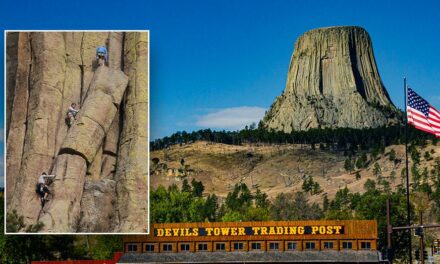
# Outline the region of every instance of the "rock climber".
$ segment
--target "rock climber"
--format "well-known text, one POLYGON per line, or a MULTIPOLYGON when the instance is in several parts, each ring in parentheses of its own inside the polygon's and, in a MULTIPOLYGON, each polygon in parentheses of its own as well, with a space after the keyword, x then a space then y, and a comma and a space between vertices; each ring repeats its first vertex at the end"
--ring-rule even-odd
POLYGON ((73 123, 73 122, 76 118, 76 116, 79 111, 77 108, 77 107, 76 103, 72 103, 71 106, 70 105, 67 112, 66 121, 68 126, 70 127, 73 123))
POLYGON ((43 172, 41 176, 40 175, 37 184, 37 192, 40 196, 40 200, 42 205, 44 206, 45 201, 46 201, 50 200, 46 197, 50 194, 50 192, 48 188, 48 179, 51 179, 55 177, 55 175, 49 175, 45 172, 43 172))
POLYGON ((105 46, 99 46, 96 51, 96 58, 98 62, 98 65, 101 66, 105 65, 108 60, 108 55, 107 50, 105 46))

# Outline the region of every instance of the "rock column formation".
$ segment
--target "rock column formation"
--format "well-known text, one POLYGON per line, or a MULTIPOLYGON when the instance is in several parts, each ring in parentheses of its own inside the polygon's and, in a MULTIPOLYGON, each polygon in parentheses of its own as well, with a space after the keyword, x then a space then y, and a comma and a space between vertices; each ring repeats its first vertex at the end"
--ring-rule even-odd
POLYGON ((144 194, 148 192, 148 186, 142 183, 147 182, 148 174, 148 162, 146 162, 142 155, 148 147, 148 131, 145 129, 148 125, 148 115, 143 115, 142 113, 148 112, 148 90, 141 87, 148 87, 148 64, 139 63, 147 59, 149 51, 148 39, 146 34, 132 33, 127 33, 125 38, 124 47, 124 71, 129 77, 129 84, 124 101, 122 112, 122 117, 126 123, 121 132, 116 174, 117 180, 118 207, 120 225, 119 226, 119 232, 126 232, 129 230, 136 230, 139 232, 143 232, 148 228, 144 220, 148 218, 147 212, 148 202, 145 198, 144 194))
POLYGON ((283 131, 288 133, 295 130, 307 130, 311 128, 327 128, 346 127, 357 128, 376 127, 397 122, 396 114, 397 110, 392 103, 382 82, 377 68, 369 35, 362 27, 331 27, 312 30, 304 34, 296 41, 288 72, 288 76, 285 90, 274 102, 264 118, 263 123, 266 128, 283 131))
MULTIPOLYGON (((6 165, 8 169, 7 180, 10 186, 14 186, 20 169, 22 159, 24 139, 25 139, 27 114, 27 103, 29 99, 29 81, 28 77, 30 73, 31 57, 30 48, 29 33, 20 34, 20 39, 18 33, 14 33, 11 40, 8 44, 12 47, 6 51, 10 54, 12 49, 15 53, 8 56, 8 74, 7 81, 10 86, 8 86, 8 92, 7 111, 7 136, 8 134, 7 145, 8 153, 6 161, 6 165), (16 111, 11 111, 12 105, 16 105, 16 111), (16 45, 14 47, 11 43, 16 45)), ((13 196, 13 188, 6 189, 8 198, 13 196)))
POLYGON ((80 219, 80 204, 84 186, 87 168, 87 164, 92 164, 99 150, 117 112, 117 108, 121 101, 124 92, 128 82, 128 78, 119 70, 115 70, 101 65, 96 71, 90 86, 82 108, 74 125, 70 128, 58 155, 52 173, 57 176, 53 189, 56 190, 56 195, 53 200, 49 202, 39 220, 44 223, 44 230, 48 232, 59 232, 59 230, 70 231, 76 230, 80 219))
POLYGON ((144 232, 146 227, 147 202, 148 126, 148 107, 140 107, 144 102, 148 102, 148 50, 140 48, 148 44, 148 32, 52 32, 40 33, 12 32, 7 35, 7 126, 7 212, 17 211, 27 225, 44 222, 43 232, 114 232, 121 229, 120 224, 129 225, 125 232, 144 232), (38 177, 44 171, 58 175, 51 187, 53 198, 41 212, 35 188, 38 177), (97 67, 95 56, 96 46, 107 45, 109 52, 109 66, 97 67), (69 129, 65 122, 67 107, 74 101, 81 107, 74 125, 69 129), (118 154, 131 141, 136 142, 140 148, 135 156, 130 153, 123 157, 118 154), (129 216, 119 220, 120 213, 119 202, 134 202, 136 206, 122 205, 129 216), (127 197, 136 197, 134 201, 119 198, 116 185, 122 190, 128 190, 127 197), (127 61, 125 56, 132 49, 136 55, 127 61), (131 181, 137 181, 137 188, 132 188, 131 181), (131 190, 144 192, 132 195, 131 190), (130 131, 122 136, 119 131, 130 131), (134 172, 126 175, 125 171, 134 172))
MULTIPOLYGON (((35 224, 37 220, 40 209, 38 197, 35 192, 36 181, 43 171, 49 171, 52 166, 52 161, 56 154, 56 144, 59 116, 62 111, 62 102, 66 65, 66 58, 64 37, 62 33, 41 33, 39 34, 30 34, 31 59, 30 72, 26 78, 29 85, 28 89, 29 95, 27 102, 12 105, 12 113, 17 113, 26 109, 25 132, 24 142, 20 138, 16 141, 8 136, 7 148, 7 159, 16 159, 9 154, 12 145, 19 146, 23 143, 21 164, 16 175, 12 185, 6 182, 7 193, 13 192, 11 197, 6 196, 9 211, 14 208, 19 215, 23 216, 25 224, 35 224)), ((11 114, 11 129, 16 126, 11 114)), ((7 179, 12 168, 7 167, 7 179)), ((20 33, 19 39, 26 33, 20 33)))

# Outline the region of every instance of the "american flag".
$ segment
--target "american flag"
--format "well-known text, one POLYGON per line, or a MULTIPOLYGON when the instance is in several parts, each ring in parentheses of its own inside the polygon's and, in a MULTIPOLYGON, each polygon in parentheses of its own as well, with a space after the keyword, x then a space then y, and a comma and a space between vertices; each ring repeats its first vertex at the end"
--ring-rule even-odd
POLYGON ((416 93, 410 88, 408 88, 408 100, 407 111, 408 123, 412 125, 416 128, 423 131, 433 134, 437 137, 440 137, 440 112, 432 106, 425 100, 416 93))

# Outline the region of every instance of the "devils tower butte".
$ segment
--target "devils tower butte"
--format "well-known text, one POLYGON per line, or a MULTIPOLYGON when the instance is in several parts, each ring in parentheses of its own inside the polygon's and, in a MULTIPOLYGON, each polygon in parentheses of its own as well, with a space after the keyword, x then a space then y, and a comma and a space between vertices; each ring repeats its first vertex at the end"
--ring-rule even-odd
POLYGON ((350 26, 314 29, 305 33, 296 41, 288 72, 287 82, 284 92, 277 97, 263 119, 263 123, 266 128, 283 131, 288 133, 295 130, 307 130, 311 128, 333 128, 340 127, 363 128, 387 125, 398 122, 396 116, 397 110, 391 101, 379 75, 374 56, 370 36, 363 28, 350 26))

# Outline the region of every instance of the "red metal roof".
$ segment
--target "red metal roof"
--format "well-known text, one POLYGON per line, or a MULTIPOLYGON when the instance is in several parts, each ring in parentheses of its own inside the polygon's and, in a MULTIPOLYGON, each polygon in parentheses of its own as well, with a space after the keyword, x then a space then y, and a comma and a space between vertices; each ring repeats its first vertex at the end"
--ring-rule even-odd
POLYGON ((30 263, 35 264, 116 264, 120 258, 123 254, 122 252, 115 252, 114 254, 114 258, 111 260, 76 260, 56 261, 33 261, 30 263))

